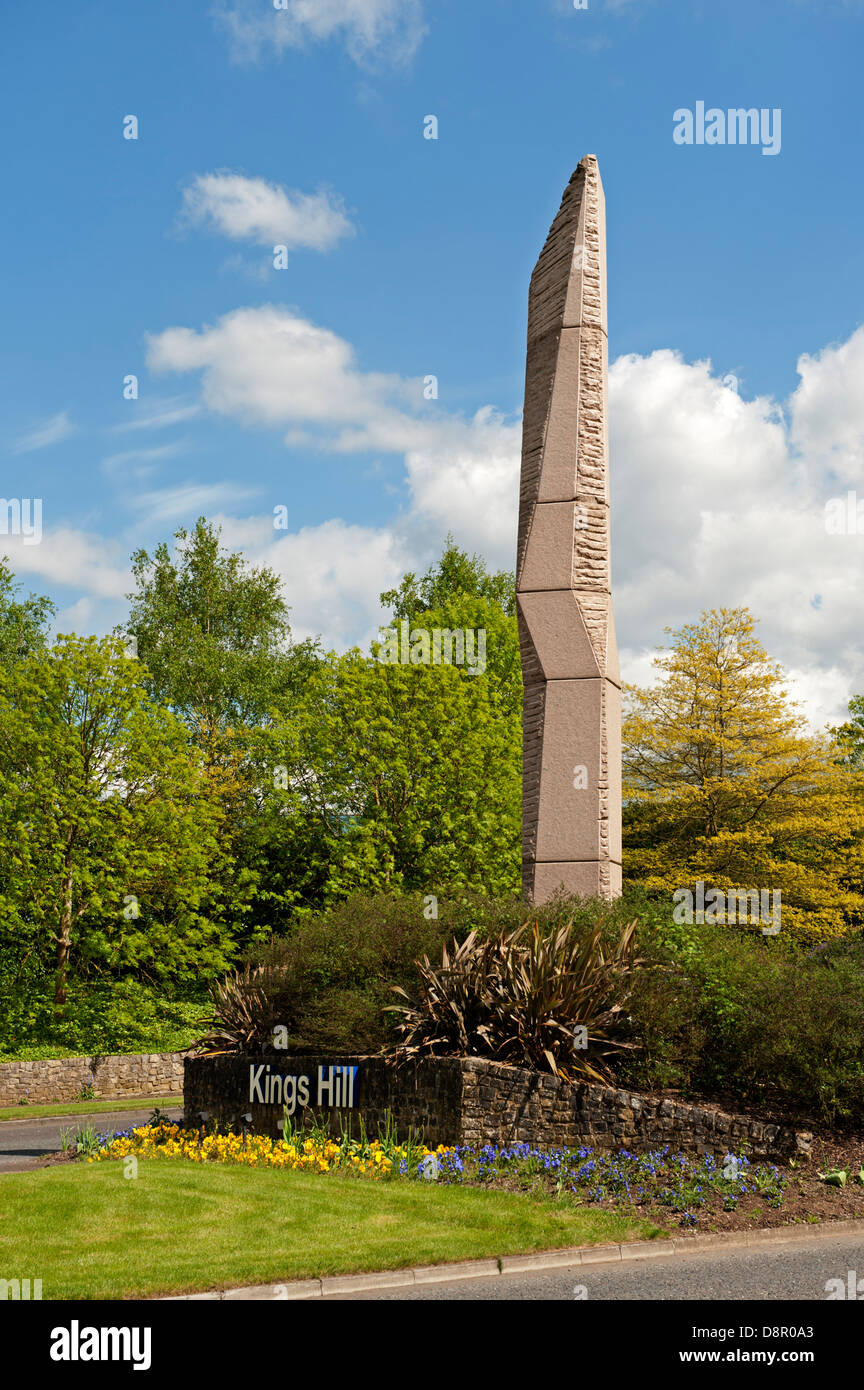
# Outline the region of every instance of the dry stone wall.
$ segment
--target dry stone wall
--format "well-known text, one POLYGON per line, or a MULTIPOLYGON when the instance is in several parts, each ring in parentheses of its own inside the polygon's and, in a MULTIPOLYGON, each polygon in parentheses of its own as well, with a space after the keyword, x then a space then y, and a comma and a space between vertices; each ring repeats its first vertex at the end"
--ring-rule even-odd
POLYGON ((769 1124, 750 1117, 592 1084, 572 1084, 555 1077, 480 1059, 429 1059, 396 1067, 382 1057, 220 1056, 188 1058, 185 1064, 184 1104, 187 1125, 251 1126, 255 1131, 279 1137, 286 1097, 293 1107, 295 1124, 312 1115, 326 1120, 335 1135, 344 1127, 359 1135, 361 1122, 370 1136, 390 1122, 401 1138, 421 1130, 428 1145, 529 1142, 536 1145, 644 1151, 670 1145, 675 1149, 709 1152, 721 1157, 730 1148, 743 1149, 755 1158, 778 1160, 809 1151, 811 1136, 791 1124, 769 1124), (334 1094, 333 1077, 350 1075, 350 1094, 346 1080, 334 1094), (329 1104, 334 1099, 351 1104, 329 1104))
POLYGON ((170 1053, 97 1056, 0 1063, 0 1106, 58 1103, 77 1100, 85 1090, 88 1098, 98 1099, 182 1095, 184 1053, 170 1053))

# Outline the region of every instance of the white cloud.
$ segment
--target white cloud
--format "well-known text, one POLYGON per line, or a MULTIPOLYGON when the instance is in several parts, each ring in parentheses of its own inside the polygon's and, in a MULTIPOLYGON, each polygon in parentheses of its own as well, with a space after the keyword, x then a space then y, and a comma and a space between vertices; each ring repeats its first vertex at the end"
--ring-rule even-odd
POLYGON ((27 545, 21 536, 3 536, 0 542, 0 553, 7 554, 13 571, 19 575, 36 575, 48 582, 48 587, 61 587, 84 591, 84 595, 106 599, 122 598, 130 589, 130 575, 125 548, 116 540, 67 527, 45 528, 39 545, 27 545))
POLYGON ((801 379, 792 399, 792 442, 802 452, 830 468, 840 481, 854 485, 861 482, 864 463, 864 327, 859 327, 845 343, 828 347, 814 355, 803 354, 798 360, 797 369, 801 379))
POLYGON ((399 524, 407 535, 445 535, 450 527, 501 565, 510 566, 515 548, 515 517, 521 436, 521 426, 486 406, 468 421, 424 400, 422 380, 360 370, 352 346, 335 334, 293 314, 283 306, 269 305, 254 309, 239 309, 199 332, 176 327, 149 338, 148 363, 154 371, 200 371, 203 398, 208 408, 246 423, 284 428, 289 445, 314 445, 347 454, 376 450, 403 454, 412 510, 399 524))
POLYGON ((397 586, 406 570, 417 566, 417 557, 394 529, 353 525, 337 519, 291 533, 274 529, 272 516, 240 519, 224 516, 215 518, 222 527, 222 542, 242 550, 252 563, 265 564, 282 576, 286 598, 291 607, 292 634, 297 640, 321 634, 325 647, 343 650, 358 643, 365 650, 370 640, 378 635, 378 625, 385 620, 378 597, 385 588, 397 586))
POLYGON ((827 724, 836 725, 848 718, 847 707, 850 693, 861 693, 860 685, 853 690, 850 684, 850 672, 835 666, 824 668, 811 668, 807 670, 798 670, 786 667, 786 687, 790 700, 798 705, 814 732, 822 732, 827 724))
POLYGON ((513 569, 515 565, 517 511, 521 444, 521 421, 507 420, 488 406, 478 411, 470 421, 452 420, 436 431, 428 430, 426 441, 406 452, 405 463, 411 495, 411 512, 405 525, 417 538, 444 535, 451 529, 462 547, 482 553, 495 568, 513 569))
POLYGON ((53 627, 56 633, 89 632, 93 630, 94 622, 98 621, 100 616, 100 607, 90 596, 85 596, 62 608, 58 609, 53 627))
POLYGON ((662 629, 693 621, 702 609, 745 605, 760 619, 757 634, 771 655, 782 662, 814 728, 843 717, 848 695, 864 689, 864 646, 858 597, 864 572, 864 536, 828 536, 824 524, 824 502, 839 490, 831 468, 863 456, 856 376, 850 365, 859 354, 858 333, 841 347, 800 361, 801 383, 786 404, 789 426, 775 403, 765 398, 745 402, 713 376, 709 362, 689 363, 668 350, 617 359, 610 372, 613 585, 624 678, 643 683, 651 649, 666 641, 662 629))
POLYGON ((49 418, 30 432, 18 439, 13 446, 12 453, 19 454, 35 451, 60 442, 75 432, 75 427, 69 417, 67 412, 63 411, 49 418))
POLYGON ((258 0, 235 0, 235 3, 221 3, 216 12, 221 25, 228 32, 235 56, 240 60, 257 61, 268 50, 280 54, 286 49, 298 49, 314 43, 336 40, 342 42, 353 61, 362 67, 405 64, 413 57, 427 31, 421 0, 284 0, 280 10, 258 0))
POLYGON ((269 305, 235 310, 199 332, 185 327, 170 328, 148 338, 147 362, 152 371, 202 372, 202 400, 209 410, 252 424, 312 427, 323 443, 353 451, 362 448, 405 448, 418 434, 418 420, 402 408, 413 400, 422 405, 421 381, 410 383, 395 375, 359 371, 351 345, 334 333, 301 318, 283 306, 269 305))
MULTIPOLYGON (((864 328, 846 342, 799 359, 800 384, 787 401, 745 400, 715 376, 709 361, 687 362, 673 350, 619 357, 610 370, 613 585, 624 678, 643 684, 650 678, 652 651, 667 641, 663 630, 694 621, 702 609, 745 605, 760 619, 758 634, 771 655, 782 662, 814 728, 843 719, 848 696, 864 690, 864 636, 860 621, 864 536, 831 536, 824 529, 824 503, 864 477, 864 407, 859 386, 864 365, 864 328)), ((205 409, 331 452, 396 452, 403 458, 405 502, 389 524, 357 526, 337 516, 318 526, 275 532, 271 511, 242 520, 224 515, 225 539, 282 573, 299 635, 321 632, 327 645, 366 644, 381 619, 377 596, 407 569, 421 572, 435 557, 447 531, 498 568, 514 564, 520 440, 520 424, 487 406, 468 419, 447 412, 442 402, 424 402, 421 381, 362 369, 349 342, 278 305, 238 310, 199 331, 177 326, 150 337, 148 359, 153 370, 197 373, 205 409)), ((227 483, 207 489, 193 484, 144 495, 140 506, 153 517, 236 511, 239 495, 227 483)), ((95 592, 117 584, 97 565, 91 574, 79 559, 78 571, 95 592)), ((33 570, 43 546, 22 548, 22 567, 33 570)))
POLYGON ((198 176, 184 189, 181 221, 195 225, 207 224, 232 240, 250 240, 262 245, 285 245, 289 251, 298 247, 324 251, 329 250, 343 237, 354 233, 339 196, 321 188, 313 194, 304 194, 258 178, 249 178, 227 170, 198 176))
MULTIPOLYGON (((836 484, 831 471, 840 456, 848 476, 860 476, 864 435, 858 385, 864 331, 841 346, 800 361, 801 384, 782 410, 771 398, 743 399, 715 376, 708 361, 689 363, 672 350, 620 357, 610 369, 611 468, 613 499, 613 578, 619 636, 627 679, 641 681, 665 629, 692 621, 701 609, 744 604, 761 620, 760 635, 770 653, 791 668, 815 723, 841 717, 847 693, 864 687, 864 652, 858 614, 864 538, 826 535, 822 506, 836 484), (826 672, 847 671, 846 693, 826 672)), ((486 407, 468 421, 422 401, 421 382, 362 370, 349 343, 278 305, 235 311, 201 332, 176 327, 150 339, 149 362, 154 369, 201 372, 202 398, 210 410, 253 424, 281 429, 288 443, 302 442, 345 453, 381 450, 404 456, 407 507, 388 528, 352 531, 354 568, 369 613, 386 580, 372 577, 381 548, 415 570, 430 561, 447 530, 499 568, 514 562, 520 440, 519 424, 486 407), (366 545, 370 563, 358 561, 366 545)), ((314 627, 314 612, 332 642, 344 628, 329 590, 322 590, 303 620, 314 627)), ((307 555, 315 542, 327 552, 333 536, 324 528, 303 531, 307 555)))

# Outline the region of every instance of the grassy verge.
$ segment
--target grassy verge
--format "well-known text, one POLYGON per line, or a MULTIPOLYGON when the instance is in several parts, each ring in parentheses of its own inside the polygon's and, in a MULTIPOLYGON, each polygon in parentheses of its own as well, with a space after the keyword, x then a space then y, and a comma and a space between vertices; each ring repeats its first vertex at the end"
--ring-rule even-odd
POLYGON ((6 1277, 41 1278, 45 1300, 137 1297, 412 1266, 575 1245, 652 1237, 663 1232, 654 1224, 617 1213, 584 1211, 517 1193, 421 1183, 373 1183, 332 1174, 325 1180, 315 1174, 139 1160, 137 1179, 125 1179, 122 1162, 63 1167, 0 1177, 0 1268, 6 1277))
POLYGON ((19 1120, 68 1115, 72 1116, 135 1110, 182 1108, 183 1102, 182 1095, 151 1097, 127 1097, 122 1099, 101 1101, 97 1100, 48 1104, 40 1104, 0 1108, 0 1122, 7 1120, 19 1120))

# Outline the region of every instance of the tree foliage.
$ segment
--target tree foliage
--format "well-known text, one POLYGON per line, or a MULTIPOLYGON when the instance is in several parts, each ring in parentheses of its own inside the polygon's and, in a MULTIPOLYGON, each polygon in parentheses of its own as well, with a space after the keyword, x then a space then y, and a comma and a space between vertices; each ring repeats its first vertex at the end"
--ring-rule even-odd
POLYGON ((289 615, 278 574, 266 567, 251 567, 241 556, 222 546, 219 529, 200 517, 193 531, 177 530, 174 554, 164 542, 157 546, 152 557, 142 549, 131 556, 137 588, 129 597, 131 605, 127 630, 136 640, 138 657, 147 666, 149 687, 154 697, 169 704, 213 758, 233 733, 265 722, 274 706, 284 705, 298 688, 306 662, 312 662, 315 649, 309 644, 291 650, 289 615))
POLYGON ((844 766, 860 772, 864 771, 864 695, 853 696, 848 705, 849 719, 841 725, 831 730, 837 752, 838 761, 844 766))
MULTIPOLYGON (((224 547, 218 528, 201 518, 193 529, 132 558, 135 587, 124 633, 136 639, 138 659, 118 639, 62 638, 49 648, 50 599, 20 594, 5 560, 0 565, 0 982, 23 1029, 37 991, 43 1015, 88 983, 119 981, 133 990, 212 979, 240 953, 272 936, 292 940, 301 923, 359 893, 515 901, 520 879, 522 685, 513 580, 448 541, 438 562, 381 596, 400 638, 396 660, 384 637, 367 652, 323 653, 316 642, 293 643, 281 578, 224 547), (430 660, 428 635, 461 630, 483 636, 483 660, 474 664, 430 660)), ((624 742, 626 876, 669 905, 677 888, 780 890, 783 942, 837 936, 864 926, 864 695, 851 700, 848 721, 824 737, 811 734, 786 696, 782 669, 765 654, 746 609, 720 609, 681 629, 658 659, 658 682, 647 690, 630 690, 624 742)), ((354 1020, 365 1037, 376 1033, 365 1002, 354 1020)))
POLYGON ((673 645, 655 661, 661 679, 648 690, 629 689, 629 711, 625 722, 626 876, 667 892, 701 882, 719 889, 741 886, 780 890, 784 930, 818 936, 836 934, 864 920, 859 869, 864 821, 858 776, 839 765, 829 739, 811 736, 785 693, 782 669, 769 659, 754 633, 754 620, 746 609, 719 609, 674 633, 673 645))
POLYGON ((8 669, 11 665, 45 646, 47 626, 54 614, 56 608, 47 597, 31 594, 23 602, 14 597, 19 588, 4 557, 0 557, 0 669, 8 669))
POLYGON ((455 545, 452 535, 448 534, 440 560, 431 566, 420 580, 411 572, 404 576, 399 587, 381 594, 381 603, 393 609, 394 620, 414 619, 420 614, 446 606, 454 598, 469 597, 486 599, 508 616, 515 617, 515 574, 503 570, 490 575, 485 562, 479 555, 470 556, 455 545))
POLYGON ((125 656, 122 644, 114 639, 61 637, 53 648, 37 651, 0 676, 0 917, 6 948, 35 954, 53 967, 55 1004, 64 1004, 69 970, 120 973, 136 969, 152 977, 194 977, 198 971, 223 968, 230 957, 230 935, 207 915, 214 867, 221 862, 219 807, 210 795, 200 760, 178 719, 147 696, 142 666, 125 656))
POLYGON ((317 881, 325 902, 337 899, 356 889, 419 889, 433 894, 440 886, 473 888, 492 893, 513 889, 519 878, 520 769, 521 745, 512 717, 500 702, 494 681, 486 675, 469 676, 455 666, 388 665, 355 652, 328 660, 308 682, 305 699, 291 722, 274 730, 271 746, 272 763, 287 768, 283 816, 288 834, 301 831, 318 864, 317 881))

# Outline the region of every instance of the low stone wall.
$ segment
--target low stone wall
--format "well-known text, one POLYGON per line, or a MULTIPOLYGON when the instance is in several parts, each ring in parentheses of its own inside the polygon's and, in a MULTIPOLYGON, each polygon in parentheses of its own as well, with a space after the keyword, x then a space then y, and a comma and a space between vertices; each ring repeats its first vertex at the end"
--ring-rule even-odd
POLYGON ((279 1087, 274 1101, 257 1099, 266 1094, 269 1081, 287 1077, 298 1083, 288 1087, 287 1099, 294 1104, 293 1120, 299 1124, 311 1112, 320 1118, 327 1117, 334 1135, 350 1125, 354 1135, 359 1134, 361 1121, 370 1137, 376 1136, 380 1126, 391 1123, 400 1135, 422 1130, 428 1144, 458 1142, 461 1112, 462 1074, 459 1059, 445 1059, 397 1069, 380 1057, 315 1056, 245 1057, 230 1055, 189 1057, 185 1064, 184 1095, 185 1124, 194 1126, 213 1121, 239 1129, 248 1114, 254 1131, 280 1137, 286 1088, 279 1087), (348 1105, 326 1103, 329 1098, 341 1100, 332 1088, 329 1096, 318 1097, 319 1071, 326 1085, 331 1079, 348 1080, 348 1105), (357 1068, 351 1088, 351 1078, 335 1069, 357 1068), (304 1089, 300 1078, 305 1078, 309 1105, 303 1105, 304 1089))
POLYGON ((163 1053, 99 1056, 0 1063, 0 1106, 76 1101, 84 1090, 92 1087, 92 1099, 105 1099, 142 1096, 182 1095, 183 1087, 183 1066, 186 1053, 163 1053))
POLYGON ((286 1099, 296 1124, 313 1115, 326 1120, 334 1134, 348 1126, 358 1135, 361 1122, 373 1137, 381 1125, 391 1123, 401 1137, 421 1130, 428 1145, 530 1142, 547 1147, 648 1150, 670 1145, 675 1149, 705 1151, 720 1157, 730 1148, 743 1149, 757 1159, 780 1159, 809 1152, 811 1135, 790 1124, 769 1124, 748 1117, 592 1084, 573 1084, 552 1076, 478 1059, 428 1059, 396 1067, 381 1057, 247 1057, 216 1055, 186 1059, 184 1089, 185 1123, 195 1126, 217 1122, 226 1127, 250 1124, 255 1131, 279 1137, 286 1099))

